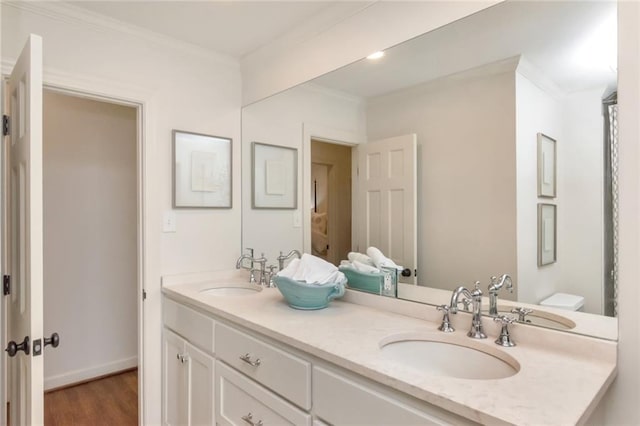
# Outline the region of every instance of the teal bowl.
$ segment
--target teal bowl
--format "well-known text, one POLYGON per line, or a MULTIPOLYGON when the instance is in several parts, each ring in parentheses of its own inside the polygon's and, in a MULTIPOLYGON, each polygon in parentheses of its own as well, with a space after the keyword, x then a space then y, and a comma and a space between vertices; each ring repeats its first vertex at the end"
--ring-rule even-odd
POLYGON ((292 308, 304 310, 314 310, 326 308, 331 300, 344 296, 346 279, 340 282, 334 283, 328 283, 319 285, 315 284, 308 284, 304 282, 296 281, 285 277, 277 276, 273 279, 278 289, 292 308))

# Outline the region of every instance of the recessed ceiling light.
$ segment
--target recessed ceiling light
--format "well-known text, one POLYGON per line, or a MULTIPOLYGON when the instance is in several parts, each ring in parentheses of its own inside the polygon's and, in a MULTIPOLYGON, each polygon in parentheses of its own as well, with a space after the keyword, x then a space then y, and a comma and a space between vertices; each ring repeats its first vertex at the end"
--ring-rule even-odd
POLYGON ((372 60, 376 60, 383 57, 386 54, 382 51, 377 51, 367 56, 367 59, 372 60))

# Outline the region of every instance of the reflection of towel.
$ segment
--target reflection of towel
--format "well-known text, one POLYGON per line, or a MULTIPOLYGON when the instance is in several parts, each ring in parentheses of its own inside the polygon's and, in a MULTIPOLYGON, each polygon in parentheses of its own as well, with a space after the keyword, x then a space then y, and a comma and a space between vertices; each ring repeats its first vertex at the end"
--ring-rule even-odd
POLYGON ((365 264, 356 260, 356 261, 352 262, 352 265, 357 271, 365 273, 380 273, 379 269, 374 267, 367 264, 365 264))
POLYGON ((395 268, 398 270, 403 270, 404 268, 398 265, 392 260, 384 256, 384 255, 380 250, 375 247, 369 247, 367 250, 367 254, 371 259, 377 268, 385 267, 390 268, 395 268))
POLYGON ((311 212, 311 219, 312 231, 314 231, 323 234, 327 234, 327 224, 328 220, 327 213, 321 213, 311 212))
POLYGON ((328 240, 328 236, 315 230, 312 230, 312 252, 315 254, 326 255, 327 253, 328 240))
POLYGON ((364 254, 356 252, 349 252, 347 257, 349 261, 353 263, 353 262, 357 261, 367 265, 374 266, 372 259, 368 256, 364 254))
POLYGON ((306 253, 299 259, 293 259, 286 268, 280 271, 277 275, 289 278, 298 281, 303 281, 312 284, 321 284, 344 281, 345 277, 343 273, 338 271, 336 266, 318 257, 306 253))

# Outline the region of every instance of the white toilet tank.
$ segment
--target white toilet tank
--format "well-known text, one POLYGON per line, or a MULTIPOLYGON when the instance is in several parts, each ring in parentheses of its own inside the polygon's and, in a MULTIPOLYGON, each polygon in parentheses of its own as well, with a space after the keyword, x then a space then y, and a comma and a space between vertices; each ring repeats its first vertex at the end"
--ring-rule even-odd
POLYGON ((584 297, 571 294, 561 293, 554 293, 554 294, 540 302, 540 305, 549 307, 562 309, 574 311, 582 311, 584 304, 584 297))

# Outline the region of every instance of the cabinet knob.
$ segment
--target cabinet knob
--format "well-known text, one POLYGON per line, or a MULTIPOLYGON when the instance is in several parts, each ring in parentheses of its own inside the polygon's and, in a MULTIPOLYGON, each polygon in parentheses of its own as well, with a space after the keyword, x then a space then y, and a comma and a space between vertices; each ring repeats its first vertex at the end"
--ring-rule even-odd
POLYGON ((255 367, 259 366, 261 363, 261 361, 258 357, 254 362, 251 358, 250 354, 248 353, 245 354, 240 356, 239 355, 239 359, 248 364, 255 367))
POLYGON ((184 363, 188 361, 188 356, 184 354, 177 354, 177 358, 180 362, 184 364, 184 363))
POLYGON ((263 426, 263 424, 262 420, 257 420, 259 421, 255 422, 254 423, 252 413, 248 413, 247 415, 241 417, 243 421, 244 421, 250 425, 253 426, 263 426))

